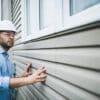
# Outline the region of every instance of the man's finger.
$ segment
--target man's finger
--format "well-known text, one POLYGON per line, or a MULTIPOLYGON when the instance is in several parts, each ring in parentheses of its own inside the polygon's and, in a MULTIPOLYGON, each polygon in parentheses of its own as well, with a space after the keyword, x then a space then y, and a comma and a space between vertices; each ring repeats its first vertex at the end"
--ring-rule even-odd
POLYGON ((43 77, 42 77, 38 79, 39 82, 43 82, 46 81, 47 77, 47 76, 43 77))
POLYGON ((47 77, 47 75, 45 74, 41 75, 40 76, 41 80, 42 79, 47 77))
POLYGON ((26 74, 27 76, 32 75, 32 73, 30 72, 26 74))
POLYGON ((40 70, 46 68, 43 66, 39 68, 40 70))
POLYGON ((38 69, 37 73, 38 73, 39 76, 40 74, 46 72, 46 68, 44 67, 45 68, 38 69))
POLYGON ((32 66, 32 63, 28 63, 25 70, 27 72, 29 72, 29 70, 32 66))

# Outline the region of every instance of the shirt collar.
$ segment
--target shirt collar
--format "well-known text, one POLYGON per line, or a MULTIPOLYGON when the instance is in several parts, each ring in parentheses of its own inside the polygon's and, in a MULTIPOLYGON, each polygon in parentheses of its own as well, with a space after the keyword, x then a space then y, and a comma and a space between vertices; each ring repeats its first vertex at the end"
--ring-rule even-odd
POLYGON ((0 53, 2 54, 6 54, 7 56, 7 52, 5 51, 1 48, 0 49, 0 53))

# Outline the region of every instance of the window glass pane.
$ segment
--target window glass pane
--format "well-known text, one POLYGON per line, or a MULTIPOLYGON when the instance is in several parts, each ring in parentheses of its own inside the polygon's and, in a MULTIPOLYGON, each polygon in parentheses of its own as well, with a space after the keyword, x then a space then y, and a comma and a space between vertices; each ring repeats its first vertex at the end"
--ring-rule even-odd
POLYGON ((39 14, 40 24, 40 29, 43 28, 45 28, 49 26, 54 25, 54 24, 56 20, 56 15, 57 17, 56 13, 57 5, 57 0, 40 0, 40 7, 39 5, 40 9, 40 14, 39 12, 40 16, 39 14))
POLYGON ((30 34, 30 0, 26 0, 26 25, 27 31, 27 35, 30 34))
POLYGON ((70 0, 70 3, 71 7, 70 5, 71 11, 71 15, 75 14, 82 11, 83 10, 84 10, 98 3, 100 3, 100 0, 70 0))

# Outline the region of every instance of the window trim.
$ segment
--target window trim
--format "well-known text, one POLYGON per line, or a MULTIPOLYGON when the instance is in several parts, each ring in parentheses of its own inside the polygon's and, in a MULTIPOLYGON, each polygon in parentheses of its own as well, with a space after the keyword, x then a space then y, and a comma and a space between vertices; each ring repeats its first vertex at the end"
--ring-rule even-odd
POLYGON ((1 20, 1 11, 2 13, 1 8, 1 0, 0 1, 0 22, 1 20))
MULTIPOLYGON (((59 25, 59 24, 56 26, 51 27, 44 29, 35 31, 34 33, 28 36, 24 35, 26 34, 22 34, 23 36, 22 41, 25 42, 30 40, 39 38, 41 37, 50 35, 58 32, 70 29, 81 26, 85 25, 98 21, 100 21, 100 15, 99 11, 100 7, 100 3, 88 8, 85 10, 81 11, 81 12, 76 14, 72 16, 69 16, 69 14, 65 14, 66 10, 65 9, 64 11, 65 7, 67 6, 65 4, 66 0, 64 0, 63 5, 64 3, 63 11, 64 9, 63 13, 65 15, 62 17, 64 21, 64 23, 59 25), (83 17, 84 16, 86 17, 83 17)), ((23 21, 25 24, 25 17, 23 21)), ((24 30, 21 32, 25 33, 25 30, 24 30)), ((68 10, 67 12, 69 12, 68 10)), ((25 29, 25 27, 23 28, 25 29)), ((39 4, 39 1, 38 2, 39 4)))
POLYGON ((22 38, 23 41, 26 36, 27 29, 26 28, 26 2, 23 0, 21 0, 21 19, 22 17, 21 21, 22 27, 21 26, 22 30, 21 34, 22 38))
MULTIPOLYGON (((21 12, 22 21, 21 19, 22 27, 22 33, 21 31, 22 40, 21 38, 22 42, 27 41, 33 39, 34 35, 36 35, 36 33, 38 33, 39 28, 38 23, 39 25, 39 15, 37 11, 39 10, 39 5, 36 5, 36 9, 35 7, 36 13, 36 18, 34 20, 36 21, 35 26, 36 31, 35 29, 34 32, 31 31, 32 25, 31 27, 32 23, 29 27, 30 27, 30 31, 32 34, 31 33, 28 37, 27 32, 28 32, 27 25, 27 20, 26 16, 27 18, 26 14, 26 10, 27 12, 26 7, 26 0, 21 0, 21 5, 22 3, 21 10, 22 14, 21 12)), ((39 0, 35 0, 36 4, 39 4, 39 0)), ((33 0, 29 1, 32 2, 29 4, 33 4, 31 3, 34 2, 33 0)), ((30 15, 30 20, 33 19, 30 15)), ((31 6, 33 7, 33 5, 30 5, 31 6)), ((33 9, 32 8, 32 10, 33 10, 33 9)))

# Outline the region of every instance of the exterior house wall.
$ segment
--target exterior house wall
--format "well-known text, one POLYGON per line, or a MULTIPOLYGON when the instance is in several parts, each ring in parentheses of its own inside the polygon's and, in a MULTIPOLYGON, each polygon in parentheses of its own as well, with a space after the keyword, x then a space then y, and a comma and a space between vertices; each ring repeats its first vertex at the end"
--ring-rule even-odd
POLYGON ((66 99, 75 100, 98 100, 100 99, 99 94, 100 90, 99 89, 99 81, 100 83, 99 77, 100 71, 99 73, 100 67, 99 68, 100 62, 99 63, 100 56, 99 47, 100 41, 99 37, 100 37, 99 31, 100 33, 100 29, 99 27, 97 28, 93 27, 89 29, 86 29, 74 32, 74 30, 69 34, 68 35, 66 31, 63 35, 52 37, 46 37, 45 39, 35 40, 37 41, 17 45, 13 48, 14 52, 14 60, 16 64, 17 68, 16 69, 18 74, 20 74, 24 68, 24 66, 28 63, 26 62, 32 61, 32 66, 33 64, 32 70, 34 71, 38 67, 42 65, 45 65, 47 69, 47 73, 48 77, 46 83, 44 84, 40 84, 42 83, 32 85, 27 87, 23 87, 21 90, 23 94, 21 95, 25 95, 28 100, 32 100, 30 99, 35 98, 34 100, 43 100, 47 99, 52 100, 68 100, 66 99))
POLYGON ((31 61, 32 63, 32 67, 31 71, 33 72, 42 65, 44 65, 47 69, 47 81, 44 83, 40 83, 22 87, 18 89, 17 97, 16 95, 17 100, 67 100, 100 100, 100 21, 85 25, 80 27, 81 26, 72 29, 60 31, 50 35, 45 36, 35 39, 23 42, 22 40, 21 42, 22 36, 21 37, 22 27, 22 23, 21 13, 22 15, 21 8, 21 1, 19 0, 12 0, 12 20, 16 26, 17 32, 15 40, 15 46, 10 50, 14 51, 10 54, 12 54, 13 61, 16 67, 16 75, 20 75, 23 71, 24 70, 27 63, 31 61))

